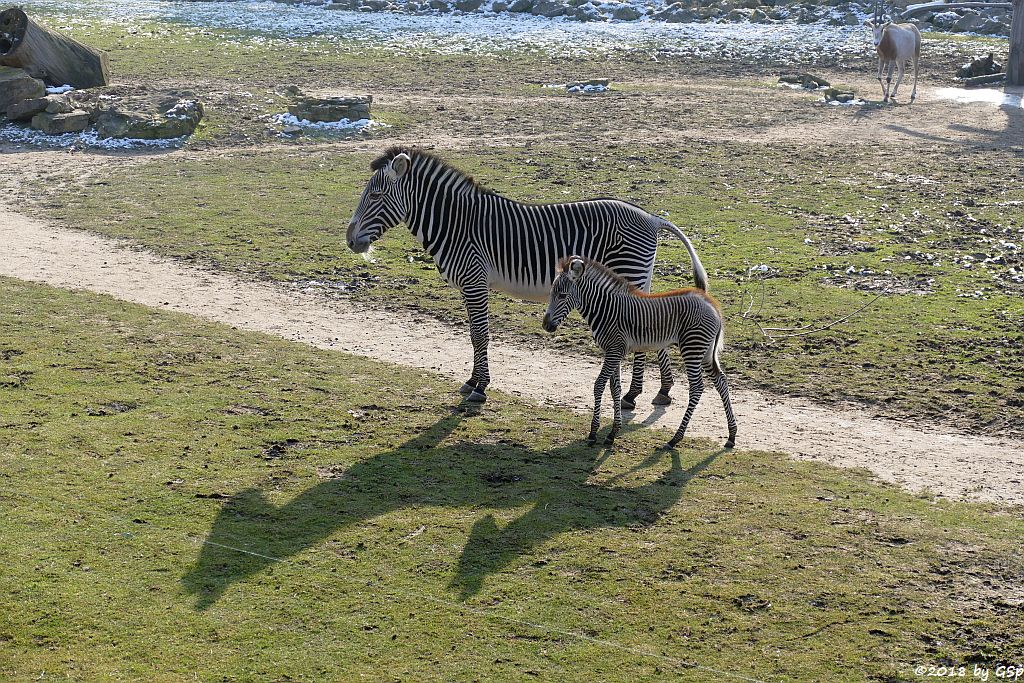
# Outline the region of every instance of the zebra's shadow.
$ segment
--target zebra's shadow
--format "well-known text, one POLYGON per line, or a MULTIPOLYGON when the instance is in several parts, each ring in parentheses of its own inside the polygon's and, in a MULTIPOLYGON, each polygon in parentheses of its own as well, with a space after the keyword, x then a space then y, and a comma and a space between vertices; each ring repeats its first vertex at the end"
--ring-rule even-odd
MULTIPOLYGON (((686 471, 682 467, 677 453, 660 455, 671 460, 671 468, 652 481, 631 489, 589 482, 592 473, 606 455, 606 449, 590 448, 582 440, 548 451, 537 451, 518 444, 479 444, 449 438, 464 416, 456 414, 440 419, 418 435, 389 451, 371 456, 349 467, 339 476, 310 487, 281 506, 268 502, 259 488, 244 489, 227 500, 217 515, 195 562, 181 580, 186 590, 195 596, 197 609, 208 609, 233 584, 260 573, 273 564, 324 543, 336 531, 403 508, 449 507, 502 509, 522 507, 525 499, 534 503, 529 511, 500 528, 491 513, 474 523, 448 585, 464 599, 478 592, 487 578, 561 532, 652 524, 681 498, 686 483, 720 454, 714 452, 686 471)), ((626 432, 640 427, 626 424, 626 432)))

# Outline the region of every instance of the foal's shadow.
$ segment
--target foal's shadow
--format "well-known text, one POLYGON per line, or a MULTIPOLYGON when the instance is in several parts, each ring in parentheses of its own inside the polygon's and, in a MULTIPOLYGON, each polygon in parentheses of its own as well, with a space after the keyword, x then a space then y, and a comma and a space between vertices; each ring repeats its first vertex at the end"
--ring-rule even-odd
MULTIPOLYGON (((196 596, 197 609, 209 608, 234 583, 258 573, 276 561, 284 560, 322 543, 337 530, 404 508, 459 507, 513 508, 522 506, 525 499, 535 503, 530 511, 500 529, 491 514, 474 523, 450 584, 464 599, 478 592, 487 576, 497 572, 534 547, 565 531, 652 524, 681 498, 684 486, 723 451, 715 452, 684 471, 676 453, 671 454, 671 467, 656 479, 633 489, 588 482, 594 469, 607 455, 607 450, 588 447, 580 441, 549 451, 538 451, 515 444, 483 444, 449 439, 464 417, 457 414, 443 418, 393 450, 367 457, 334 478, 310 487, 280 507, 268 502, 260 489, 248 488, 232 496, 218 513, 196 561, 181 580, 187 591, 196 596)), ((653 466, 667 454, 650 455, 641 466, 653 466)), ((624 432, 640 428, 626 424, 624 432)))

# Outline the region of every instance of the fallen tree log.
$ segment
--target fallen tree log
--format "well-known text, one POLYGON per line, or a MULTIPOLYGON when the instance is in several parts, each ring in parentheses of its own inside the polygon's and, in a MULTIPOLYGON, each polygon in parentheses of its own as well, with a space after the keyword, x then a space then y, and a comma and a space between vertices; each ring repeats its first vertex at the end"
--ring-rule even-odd
POLYGON ((964 87, 970 88, 975 87, 1003 82, 1006 77, 1006 73, 1000 73, 996 74, 970 77, 963 79, 964 87))
POLYGON ((11 8, 0 12, 0 65, 20 68, 51 86, 71 85, 76 88, 87 88, 109 84, 109 69, 106 54, 43 26, 30 19, 21 8, 11 8))

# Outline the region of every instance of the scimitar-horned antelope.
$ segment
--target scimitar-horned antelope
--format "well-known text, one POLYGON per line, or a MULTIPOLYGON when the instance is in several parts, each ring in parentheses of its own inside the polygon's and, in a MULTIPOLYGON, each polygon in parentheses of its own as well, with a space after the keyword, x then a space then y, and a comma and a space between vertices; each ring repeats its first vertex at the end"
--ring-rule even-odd
POLYGON ((884 18, 880 5, 876 5, 873 19, 865 21, 865 25, 873 29, 873 41, 879 57, 878 78, 883 91, 883 102, 894 101, 905 72, 907 62, 912 59, 914 70, 914 85, 910 100, 916 99, 921 41, 921 35, 916 25, 910 23, 894 24, 884 18), (894 68, 899 71, 895 86, 889 91, 894 68), (887 71, 885 81, 883 82, 883 71, 887 71))

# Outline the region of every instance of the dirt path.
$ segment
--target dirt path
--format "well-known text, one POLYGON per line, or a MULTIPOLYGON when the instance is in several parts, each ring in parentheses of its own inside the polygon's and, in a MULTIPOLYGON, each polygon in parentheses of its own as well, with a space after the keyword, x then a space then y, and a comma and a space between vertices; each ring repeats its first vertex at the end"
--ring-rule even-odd
MULTIPOLYGON (((453 390, 469 373, 471 351, 467 334, 423 317, 385 322, 378 313, 280 287, 243 281, 233 276, 196 269, 88 233, 54 227, 0 208, 0 275, 107 294, 135 303, 182 312, 249 330, 270 333, 319 347, 359 354, 392 363, 436 371, 453 377, 453 390)), ((865 467, 881 478, 915 490, 930 489, 945 496, 1020 505, 1024 504, 1024 443, 931 430, 923 431, 900 423, 796 400, 743 391, 734 395, 740 426, 739 447, 779 451, 844 467, 865 467)), ((492 344, 492 387, 536 400, 584 410, 592 400, 592 384, 599 368, 594 359, 521 348, 511 343, 492 344)), ((720 405, 713 393, 699 406, 690 433, 724 439, 725 427, 720 405)), ((681 405, 655 412, 642 401, 634 419, 675 429, 681 417, 681 405)))

